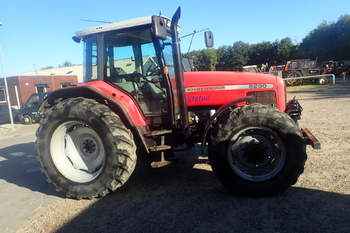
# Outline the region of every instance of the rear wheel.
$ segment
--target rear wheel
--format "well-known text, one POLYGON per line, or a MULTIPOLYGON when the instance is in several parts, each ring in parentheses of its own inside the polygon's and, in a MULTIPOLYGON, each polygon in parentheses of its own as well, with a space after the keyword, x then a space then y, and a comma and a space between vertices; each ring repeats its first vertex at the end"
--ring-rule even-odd
POLYGON ((40 126, 37 132, 37 147, 39 160, 43 169, 47 176, 49 181, 55 185, 57 190, 66 193, 67 196, 79 199, 82 198, 90 198, 102 196, 120 187, 128 180, 134 169, 136 164, 136 147, 130 130, 126 128, 120 118, 110 110, 107 106, 100 104, 93 100, 82 98, 74 98, 60 102, 45 113, 45 118, 40 122, 40 126))
POLYGON ((306 158, 306 147, 300 131, 294 121, 285 114, 272 107, 257 104, 237 108, 230 112, 224 117, 218 120, 211 132, 211 141, 209 145, 209 159, 215 174, 227 189, 235 193, 239 194, 255 196, 270 196, 282 192, 290 186, 296 183, 299 176, 303 171, 306 158))
MULTIPOLYGON (((289 86, 293 86, 300 85, 302 84, 302 80, 300 79, 289 79, 291 80, 286 80, 287 85, 289 86)), ((301 77, 302 75, 301 73, 296 71, 291 71, 293 72, 289 72, 286 77, 287 78, 301 77)))

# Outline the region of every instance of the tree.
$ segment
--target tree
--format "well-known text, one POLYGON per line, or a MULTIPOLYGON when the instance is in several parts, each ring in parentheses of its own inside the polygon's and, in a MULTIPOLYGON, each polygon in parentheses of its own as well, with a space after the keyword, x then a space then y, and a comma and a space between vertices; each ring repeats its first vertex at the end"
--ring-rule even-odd
POLYGON ((273 49, 273 44, 270 42, 260 42, 262 43, 253 44, 250 46, 249 59, 249 64, 265 64, 267 61, 269 64, 273 63, 272 60, 274 56, 273 49))
POLYGON ((303 40, 300 46, 300 48, 306 56, 313 58, 317 57, 321 60, 341 60, 350 59, 350 15, 346 15, 341 17, 334 23, 329 23, 325 22, 321 23, 318 27, 310 32, 303 40))
POLYGON ((248 61, 249 61, 250 47, 248 43, 245 43, 241 41, 237 41, 239 42, 235 42, 232 47, 232 57, 233 61, 232 62, 234 66, 242 66, 247 65, 248 61))
POLYGON ((220 70, 232 70, 233 64, 232 50, 232 46, 222 46, 217 49, 217 66, 218 66, 220 70))
POLYGON ((295 55, 295 51, 296 47, 292 42, 292 40, 288 37, 283 39, 278 43, 276 43, 276 55, 275 59, 274 64, 282 64, 286 62, 287 60, 291 60, 295 55))
POLYGON ((205 50, 193 51, 186 55, 185 56, 189 58, 193 59, 193 63, 196 70, 203 71, 211 71, 215 70, 217 63, 217 54, 215 49, 207 49, 205 50))
POLYGON ((206 70, 214 71, 216 69, 217 61, 218 61, 217 57, 217 53, 215 49, 205 49, 207 50, 202 50, 201 54, 204 63, 207 64, 206 70))
POLYGON ((74 65, 69 61, 65 61, 65 62, 58 66, 61 67, 66 67, 74 65))
POLYGON ((272 42, 266 41, 254 44, 250 44, 240 41, 236 42, 231 45, 222 46, 217 49, 201 50, 193 51, 186 55, 193 59, 194 67, 198 70, 215 70, 216 68, 220 70, 233 70, 245 65, 259 65, 267 63, 270 65, 279 65, 284 64, 289 60, 300 58, 306 58, 322 60, 343 60, 350 59, 350 15, 346 15, 339 18, 337 22, 333 23, 323 22, 315 29, 310 32, 303 40, 301 44, 294 44, 289 37, 278 40, 272 42))

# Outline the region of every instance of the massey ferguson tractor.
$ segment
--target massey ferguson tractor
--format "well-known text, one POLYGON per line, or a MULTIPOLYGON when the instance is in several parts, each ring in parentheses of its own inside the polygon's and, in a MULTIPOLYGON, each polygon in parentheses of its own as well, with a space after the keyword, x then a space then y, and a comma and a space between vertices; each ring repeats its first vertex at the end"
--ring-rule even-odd
MULTIPOLYGON (((40 107, 41 120, 36 143, 39 160, 49 182, 53 183, 58 191, 64 192, 66 196, 79 199, 101 197, 116 190, 125 184, 133 173, 139 156, 151 156, 159 163, 166 162, 172 151, 182 145, 207 147, 209 161, 213 172, 226 188, 236 194, 255 196, 269 196, 278 194, 297 182, 298 178, 303 171, 307 156, 306 145, 312 145, 315 149, 320 146, 316 138, 306 129, 300 129, 296 121, 300 118, 302 109, 299 103, 294 99, 286 103, 286 90, 282 79, 272 75, 238 72, 183 72, 182 58, 178 33, 178 23, 180 16, 179 7, 171 20, 161 15, 141 18, 106 24, 77 32, 73 40, 84 43, 84 83, 53 92, 40 107)), ((207 47, 213 46, 213 36, 210 31, 205 34, 207 47)))

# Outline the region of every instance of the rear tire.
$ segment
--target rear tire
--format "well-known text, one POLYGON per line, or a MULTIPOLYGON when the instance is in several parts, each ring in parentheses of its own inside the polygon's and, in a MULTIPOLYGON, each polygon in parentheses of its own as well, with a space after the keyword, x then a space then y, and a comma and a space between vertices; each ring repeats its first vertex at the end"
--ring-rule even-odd
POLYGON ((37 139, 36 143, 38 154, 38 158, 49 182, 53 183, 56 187, 57 191, 64 192, 66 196, 78 199, 100 197, 104 196, 110 192, 115 190, 125 184, 133 172, 136 165, 136 148, 132 134, 125 126, 119 117, 106 106, 95 101, 95 100, 79 97, 62 101, 55 105, 45 113, 43 118, 37 131, 37 139))
POLYGON ((292 185, 296 183, 298 178, 303 171, 305 162, 307 157, 306 152, 306 146, 301 133, 296 124, 288 115, 272 107, 259 104, 254 104, 237 108, 220 118, 214 125, 211 131, 209 147, 208 149, 210 162, 214 173, 226 188, 237 194, 252 196, 271 196, 282 192, 292 185))
MULTIPOLYGON (((287 85, 287 86, 291 86, 302 85, 303 81, 300 79, 293 79, 289 80, 285 80, 287 85)), ((296 71, 292 71, 287 74, 286 78, 291 78, 304 76, 301 73, 301 72, 296 71)))

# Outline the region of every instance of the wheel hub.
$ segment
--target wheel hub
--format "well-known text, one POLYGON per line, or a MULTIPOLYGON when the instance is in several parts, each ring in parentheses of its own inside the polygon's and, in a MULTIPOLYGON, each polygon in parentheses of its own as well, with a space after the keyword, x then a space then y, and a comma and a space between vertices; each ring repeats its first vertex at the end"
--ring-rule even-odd
POLYGON ((97 139, 95 134, 97 134, 92 129, 84 127, 80 128, 78 128, 74 130, 68 134, 72 139, 75 145, 78 148, 80 155, 88 159, 92 159, 98 156, 100 149, 101 146, 98 139, 97 139))
POLYGON ((260 155, 260 151, 265 150, 265 148, 260 142, 260 141, 255 138, 252 138, 252 140, 248 141, 247 144, 243 145, 243 147, 241 150, 242 153, 240 153, 247 156, 240 159, 244 159, 247 164, 254 164, 258 165, 263 163, 265 160, 264 156, 262 156, 260 155))
POLYGON ((96 144, 93 140, 89 139, 86 139, 82 144, 81 151, 85 153, 86 154, 90 155, 96 151, 96 144))
POLYGON ((276 133, 269 129, 265 128, 248 128, 236 134, 231 141, 228 150, 228 159, 230 166, 237 175, 244 179, 252 181, 264 181, 272 178, 282 169, 284 164, 286 155, 284 146, 282 141, 276 133))

